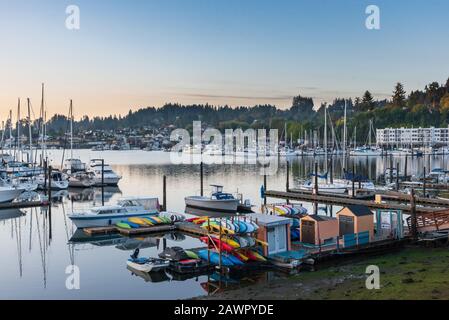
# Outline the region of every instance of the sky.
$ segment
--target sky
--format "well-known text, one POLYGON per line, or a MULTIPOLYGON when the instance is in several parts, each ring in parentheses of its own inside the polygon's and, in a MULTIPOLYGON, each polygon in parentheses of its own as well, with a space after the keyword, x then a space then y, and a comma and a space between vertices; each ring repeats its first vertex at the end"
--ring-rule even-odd
POLYGON ((5 119, 10 109, 16 110, 19 96, 23 102, 29 97, 35 114, 39 111, 41 83, 45 83, 45 100, 48 113, 68 114, 69 99, 73 99, 75 117, 120 114, 148 106, 160 107, 166 102, 191 103, 207 103, 215 105, 250 105, 270 103, 284 109, 291 106, 292 97, 299 94, 313 98, 316 105, 331 101, 336 97, 357 97, 368 89, 379 99, 389 97, 396 82, 401 81, 407 91, 420 89, 434 80, 444 84, 449 76, 449 0, 370 0, 127 0, 0 0, 0 121, 5 119), (66 7, 75 4, 80 8, 80 30, 66 29, 66 7), (380 30, 366 29, 366 6, 376 4, 380 11, 380 30))

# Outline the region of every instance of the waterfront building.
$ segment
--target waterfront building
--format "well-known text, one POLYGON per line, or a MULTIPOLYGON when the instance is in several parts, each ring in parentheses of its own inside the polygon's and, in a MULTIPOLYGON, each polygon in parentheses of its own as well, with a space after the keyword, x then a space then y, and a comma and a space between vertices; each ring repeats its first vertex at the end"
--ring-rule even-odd
POLYGON ((390 146, 397 147, 401 146, 422 147, 434 147, 449 146, 449 127, 445 128, 434 128, 436 127, 424 128, 392 128, 376 129, 376 138, 378 146, 390 146))

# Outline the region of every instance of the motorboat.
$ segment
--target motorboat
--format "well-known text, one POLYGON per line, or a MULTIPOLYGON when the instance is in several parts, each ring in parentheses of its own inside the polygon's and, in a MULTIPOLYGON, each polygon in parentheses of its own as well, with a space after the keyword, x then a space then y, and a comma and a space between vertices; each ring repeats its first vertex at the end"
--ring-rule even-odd
POLYGON ((24 189, 24 191, 28 192, 35 191, 37 190, 39 185, 38 184, 34 178, 35 177, 13 177, 9 179, 10 183, 12 186, 20 189, 24 189))
POLYGON ((51 173, 50 181, 46 181, 46 178, 44 174, 39 175, 35 179, 38 184, 40 189, 43 189, 48 188, 48 183, 50 183, 50 188, 53 190, 64 190, 68 188, 69 186, 68 176, 64 173, 58 170, 53 170, 51 173))
POLYGON ((428 173, 427 178, 431 179, 438 183, 448 183, 449 181, 449 171, 445 170, 441 168, 434 168, 428 173))
POLYGON ((66 159, 64 162, 62 171, 65 173, 70 174, 78 172, 85 172, 87 168, 86 169, 86 164, 79 159, 73 158, 71 159, 66 159))
POLYGON ((112 225, 128 218, 133 217, 152 215, 158 214, 159 210, 159 203, 158 198, 150 197, 126 197, 118 200, 116 205, 100 206, 91 208, 87 210, 68 214, 68 216, 77 227, 77 228, 98 227, 102 227, 112 225))
POLYGON ((116 186, 122 177, 114 172, 110 165, 104 164, 102 160, 96 159, 90 160, 89 168, 87 171, 92 173, 95 185, 102 185, 100 184, 116 186))
POLYGON ((363 147, 358 147, 350 151, 350 155, 353 156, 378 156, 382 154, 382 150, 378 148, 374 148, 365 146, 363 147))
MULTIPOLYGON (((343 183, 328 183, 324 181, 319 181, 318 184, 318 191, 321 192, 326 193, 343 194, 347 192, 348 186, 347 184, 343 183)), ((315 187, 315 182, 311 180, 306 180, 300 188, 305 190, 312 191, 315 187)))
POLYGON ((240 200, 234 197, 232 194, 223 192, 223 186, 219 185, 210 185, 213 187, 213 191, 209 197, 203 196, 191 196, 185 197, 185 202, 187 207, 196 208, 216 211, 229 212, 236 212, 239 204, 240 200))
POLYGON ((68 181, 69 187, 80 188, 89 188, 95 185, 94 173, 90 172, 84 172, 80 171, 70 174, 68 177, 68 181))
POLYGON ((170 263, 168 260, 161 259, 157 258, 152 258, 140 257, 142 258, 137 258, 133 259, 133 258, 128 259, 127 264, 128 267, 135 270, 148 273, 151 272, 156 272, 161 271, 169 267, 170 263))
POLYGON ((29 163, 17 161, 11 161, 6 164, 7 165, 0 170, 8 175, 12 175, 18 177, 30 177, 35 176, 41 174, 45 173, 44 172, 43 168, 33 165, 29 163))
POLYGON ((11 202, 20 196, 25 190, 25 189, 13 186, 3 179, 0 179, 0 203, 4 203, 11 202))

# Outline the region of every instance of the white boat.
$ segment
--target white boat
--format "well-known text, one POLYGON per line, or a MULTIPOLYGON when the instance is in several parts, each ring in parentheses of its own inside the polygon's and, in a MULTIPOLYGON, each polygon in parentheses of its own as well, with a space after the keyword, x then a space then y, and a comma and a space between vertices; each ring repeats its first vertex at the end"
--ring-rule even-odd
POLYGON ((428 173, 427 178, 433 179, 434 180, 439 183, 448 183, 449 181, 449 171, 445 170, 441 168, 434 168, 428 173))
POLYGON ((169 266, 170 262, 167 260, 156 258, 147 258, 141 257, 143 258, 132 258, 128 259, 127 264, 128 267, 134 270, 135 270, 147 273, 152 272, 157 272, 165 269, 169 266))
MULTIPOLYGON (((319 179, 318 184, 318 192, 329 193, 343 194, 347 192, 348 185, 343 183, 328 183, 324 181, 319 181, 323 179, 319 179)), ((311 191, 315 188, 315 184, 313 180, 309 180, 305 182, 304 183, 300 188, 306 190, 311 191)))
POLYGON ((35 191, 38 189, 38 184, 35 179, 34 177, 14 177, 10 179, 10 184, 14 187, 21 189, 23 189, 28 192, 35 191))
POLYGON ((116 223, 131 217, 145 216, 157 214, 159 211, 159 205, 158 198, 144 197, 128 197, 118 200, 117 205, 100 206, 91 208, 85 211, 77 212, 67 215, 78 228, 97 227, 102 227, 115 224, 116 223))
POLYGON ((16 161, 11 161, 7 163, 6 167, 3 168, 2 171, 9 175, 13 175, 17 177, 19 176, 22 177, 30 177, 35 176, 41 174, 43 174, 43 168, 29 164, 24 162, 16 161))
POLYGON ((51 181, 46 181, 45 175, 40 175, 35 178, 35 179, 38 184, 40 189, 43 189, 48 188, 48 183, 50 183, 50 186, 52 190, 64 190, 68 188, 69 186, 68 176, 65 174, 57 170, 53 170, 51 173, 51 181))
POLYGON ((95 181, 93 173, 89 172, 83 172, 79 171, 81 172, 76 172, 69 175, 68 180, 69 187, 80 188, 89 188, 95 185, 95 181))
POLYGON ((368 147, 364 146, 366 147, 358 147, 350 151, 350 155, 353 156, 378 156, 382 154, 382 150, 377 148, 368 147))
POLYGON ((200 196, 191 196, 185 197, 186 206, 193 208, 203 209, 216 211, 229 212, 236 212, 239 204, 240 200, 234 197, 232 194, 223 192, 223 186, 219 185, 211 185, 214 189, 210 197, 200 196))
POLYGON ((103 183, 106 185, 111 185, 116 186, 122 177, 114 172, 110 165, 106 164, 103 165, 102 161, 97 159, 93 159, 90 163, 89 168, 87 171, 92 173, 94 179, 95 185, 100 185, 103 183), (103 177, 101 176, 103 171, 103 177))
POLYGON ((4 203, 11 202, 17 198, 18 196, 24 192, 24 189, 17 188, 6 184, 7 185, 4 185, 0 186, 0 203, 4 203))

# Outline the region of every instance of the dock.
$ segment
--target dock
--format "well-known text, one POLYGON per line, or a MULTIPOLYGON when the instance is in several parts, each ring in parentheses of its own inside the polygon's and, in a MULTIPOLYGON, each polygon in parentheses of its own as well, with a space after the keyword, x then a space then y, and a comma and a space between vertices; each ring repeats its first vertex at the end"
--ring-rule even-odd
POLYGON ((0 210, 5 209, 20 209, 25 208, 40 207, 49 206, 51 202, 47 201, 17 201, 19 202, 0 203, 0 210))
MULTIPOLYGON (((283 191, 267 190, 264 195, 268 198, 273 198, 289 200, 312 202, 337 205, 341 206, 350 205, 363 205, 373 209, 394 210, 400 210, 404 212, 411 212, 412 205, 395 203, 378 203, 374 201, 354 198, 337 196, 329 194, 315 194, 304 192, 283 191)), ((428 207, 416 206, 416 213, 426 213, 435 211, 436 207, 428 207)))
POLYGON ((119 233, 126 236, 132 236, 146 234, 165 232, 169 231, 173 231, 178 228, 174 225, 170 224, 171 225, 165 225, 144 227, 131 229, 126 229, 117 227, 113 225, 104 227, 100 227, 84 228, 83 230, 86 234, 91 235, 108 234, 119 233))

